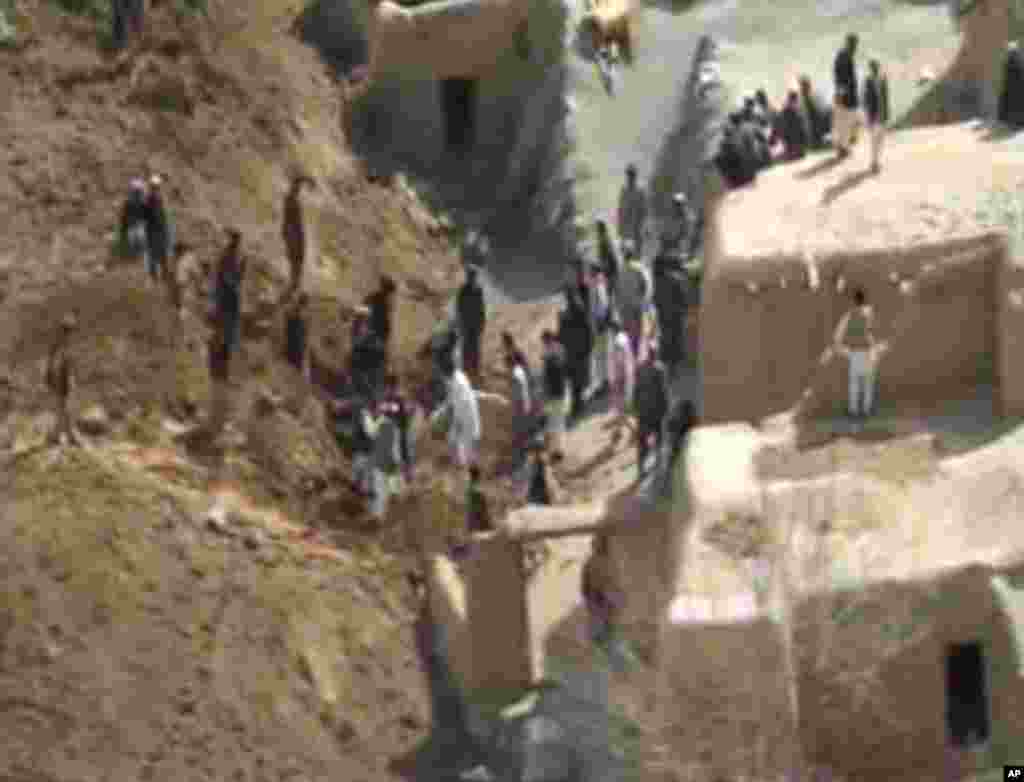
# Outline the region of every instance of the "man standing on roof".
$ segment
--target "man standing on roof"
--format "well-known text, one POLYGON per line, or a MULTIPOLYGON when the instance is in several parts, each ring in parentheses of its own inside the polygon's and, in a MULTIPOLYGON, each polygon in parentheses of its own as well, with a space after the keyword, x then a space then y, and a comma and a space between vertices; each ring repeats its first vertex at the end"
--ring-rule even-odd
POLYGON ((889 95, 887 78, 881 71, 878 59, 872 59, 869 63, 869 75, 865 82, 864 97, 864 103, 871 148, 871 172, 876 174, 880 172, 880 157, 886 126, 889 120, 889 95))
POLYGON ((626 181, 620 193, 618 208, 618 229, 620 240, 627 246, 632 248, 632 254, 639 256, 643 250, 643 244, 644 232, 648 215, 648 206, 646 192, 637 184, 637 167, 633 164, 628 164, 626 171, 626 181))
POLYGON ((849 155, 861 122, 859 110, 859 94, 855 58, 858 42, 858 35, 849 33, 843 48, 837 53, 834 63, 834 74, 835 92, 833 130, 833 144, 840 159, 845 159, 849 155))
POLYGON ((145 202, 146 216, 146 233, 148 245, 148 271, 153 281, 157 282, 161 279, 174 245, 172 226, 166 208, 162 190, 163 177, 154 173, 149 180, 149 191, 145 202))

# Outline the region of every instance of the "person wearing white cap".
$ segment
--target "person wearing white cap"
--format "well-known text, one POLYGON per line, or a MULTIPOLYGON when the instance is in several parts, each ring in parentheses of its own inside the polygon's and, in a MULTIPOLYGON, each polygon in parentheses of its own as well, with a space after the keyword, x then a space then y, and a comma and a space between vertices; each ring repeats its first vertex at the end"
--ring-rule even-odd
POLYGON ((148 246, 147 269, 153 281, 158 281, 165 272, 174 242, 172 227, 167 212, 162 192, 163 177, 154 173, 149 180, 149 189, 146 201, 146 233, 148 246))
POLYGON ((149 268, 147 233, 146 228, 147 223, 146 190, 146 183, 140 178, 133 178, 129 184, 129 193, 122 208, 119 231, 119 238, 122 251, 127 257, 135 259, 143 256, 147 272, 149 268))

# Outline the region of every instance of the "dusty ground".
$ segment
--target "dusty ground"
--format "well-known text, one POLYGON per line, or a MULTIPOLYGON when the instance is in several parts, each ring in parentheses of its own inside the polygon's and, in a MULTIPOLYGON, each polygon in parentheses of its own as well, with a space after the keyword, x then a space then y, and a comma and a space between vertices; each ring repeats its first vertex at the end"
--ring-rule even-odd
MULTIPOLYGON (((427 446, 424 482, 384 529, 371 530, 341 479, 348 467, 281 361, 272 304, 285 276, 277 222, 288 171, 301 164, 321 185, 309 199, 314 238, 307 284, 313 292, 317 355, 329 366, 343 353, 350 309, 386 270, 401 280, 397 345, 403 378, 421 379, 412 355, 437 320, 458 279, 456 257, 431 220, 402 189, 366 180, 339 130, 344 106, 315 55, 288 34, 297 7, 278 1, 241 9, 217 0, 204 21, 157 7, 151 34, 133 57, 119 63, 98 52, 95 21, 61 15, 41 0, 17 2, 18 49, 0 51, 0 110, 5 118, 0 210, 6 230, 0 240, 4 375, 0 391, 6 456, 0 573, 7 595, 0 607, 0 775, 20 780, 347 779, 366 782, 395 778, 394 764, 427 733, 427 707, 409 633, 410 603, 400 579, 409 560, 407 520, 429 516, 458 525, 460 487, 443 468, 439 446, 427 446), (111 256, 112 232, 126 181, 147 165, 170 175, 170 203, 181 236, 196 247, 189 264, 214 260, 227 226, 241 227, 252 270, 245 345, 237 376, 234 436, 221 454, 190 452, 163 424, 205 408, 205 304, 190 295, 182 348, 173 348, 160 296, 144 288, 142 274, 111 256), (100 403, 112 419, 108 431, 77 451, 35 449, 47 423, 40 364, 57 320, 70 303, 81 312, 79 409, 100 403), (259 416, 251 401, 268 389, 286 400, 268 416, 259 416), (224 525, 206 523, 206 511, 219 498, 230 510, 224 525)), ((632 483, 632 453, 624 444, 606 455, 606 415, 599 414, 571 436, 571 456, 560 477, 569 498, 591 497, 632 483)), ((512 308, 503 300, 487 337, 489 349, 507 327, 532 346, 553 315, 551 270, 536 262, 527 273, 535 301, 512 308)), ((608 159, 619 159, 631 136, 611 128, 608 159)), ((607 209, 618 185, 602 186, 594 194, 594 209, 607 209)), ((484 385, 499 392, 503 385, 492 359, 484 385)), ((493 463, 500 430, 486 457, 493 463)))

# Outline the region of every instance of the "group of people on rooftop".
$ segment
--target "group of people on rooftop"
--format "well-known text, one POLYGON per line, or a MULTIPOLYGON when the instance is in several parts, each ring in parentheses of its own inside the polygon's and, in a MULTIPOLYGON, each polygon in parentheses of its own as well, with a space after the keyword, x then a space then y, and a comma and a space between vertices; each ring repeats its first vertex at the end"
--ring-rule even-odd
POLYGON ((791 162, 804 158, 808 151, 821 150, 831 144, 839 159, 845 159, 851 154, 862 130, 866 129, 870 142, 870 172, 879 174, 885 129, 890 119, 889 82, 877 59, 869 60, 867 76, 861 88, 857 73, 856 58, 859 42, 857 34, 849 34, 833 63, 834 94, 831 108, 814 89, 809 75, 802 75, 788 90, 781 108, 774 108, 763 88, 744 98, 739 109, 730 113, 724 126, 721 146, 714 162, 729 187, 740 187, 754 182, 760 171, 776 162, 791 162))

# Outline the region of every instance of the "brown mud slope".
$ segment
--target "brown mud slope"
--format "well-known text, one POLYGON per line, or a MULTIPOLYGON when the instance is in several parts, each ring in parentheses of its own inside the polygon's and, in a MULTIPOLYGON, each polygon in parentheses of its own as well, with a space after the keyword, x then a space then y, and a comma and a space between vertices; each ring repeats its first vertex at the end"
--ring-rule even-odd
MULTIPOLYGON (((424 441, 424 487, 402 502, 383 529, 368 526, 358 499, 345 487, 349 466, 325 430, 315 396, 279 359, 281 323, 275 306, 287 278, 278 221, 289 173, 300 165, 320 183, 306 201, 312 236, 307 272, 318 364, 335 369, 346 354, 351 308, 388 272, 399 281, 396 368, 410 384, 423 378, 415 354, 458 282, 458 260, 438 224, 404 187, 367 181, 341 133, 343 106, 317 55, 288 33, 295 9, 274 1, 244 7, 214 0, 206 17, 178 16, 163 3, 150 14, 150 32, 130 56, 117 61, 102 53, 95 22, 58 13, 55 4, 30 0, 17 4, 18 47, 0 52, 0 109, 5 119, 0 171, 0 355, 0 444, 4 449, 0 568, 0 777, 44 779, 387 779, 389 759, 405 752, 427 732, 422 677, 414 664, 401 571, 408 562, 409 519, 458 516, 458 482, 440 507, 431 488, 445 474, 441 448, 424 441), (200 286, 187 285, 183 328, 175 332, 161 292, 146 287, 142 270, 115 257, 113 235, 127 180, 147 167, 169 175, 168 198, 178 236, 193 246, 181 275, 190 279, 215 260, 228 225, 242 229, 250 271, 245 293, 244 346, 232 370, 233 414, 225 444, 218 449, 187 446, 166 419, 200 420, 209 392, 202 346, 208 335, 207 300, 200 286), (108 416, 79 451, 40 448, 49 419, 41 369, 58 321, 70 305, 79 312, 77 412, 99 405, 108 416), (218 497, 229 510, 223 523, 208 524, 204 515, 218 497)), ((498 429, 486 458, 503 445, 498 429)))

